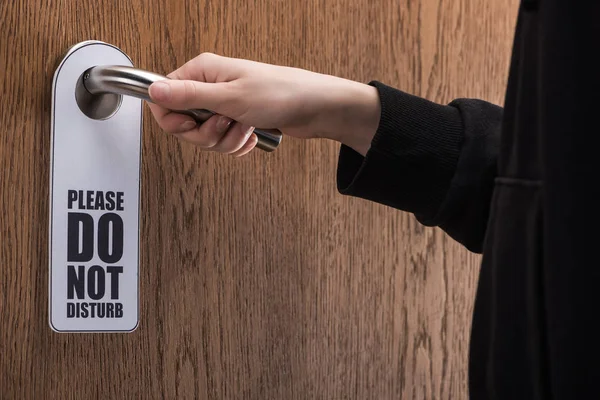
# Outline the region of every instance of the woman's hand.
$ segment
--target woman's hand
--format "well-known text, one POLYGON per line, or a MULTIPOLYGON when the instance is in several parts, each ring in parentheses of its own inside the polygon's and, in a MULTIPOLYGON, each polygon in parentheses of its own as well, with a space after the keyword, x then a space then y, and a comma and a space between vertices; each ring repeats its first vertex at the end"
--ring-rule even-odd
POLYGON ((377 90, 368 85, 332 76, 315 73, 305 70, 224 57, 209 53, 203 53, 167 76, 172 79, 158 82, 150 86, 149 93, 154 104, 149 103, 152 113, 162 129, 204 149, 239 156, 246 154, 254 148, 258 139, 253 132, 254 127, 266 129, 277 128, 285 134, 299 138, 326 138, 344 143, 364 155, 368 149, 379 124, 380 106, 377 90), (169 111, 169 109, 187 109, 192 108, 209 109, 217 114, 198 127, 191 117, 169 111))

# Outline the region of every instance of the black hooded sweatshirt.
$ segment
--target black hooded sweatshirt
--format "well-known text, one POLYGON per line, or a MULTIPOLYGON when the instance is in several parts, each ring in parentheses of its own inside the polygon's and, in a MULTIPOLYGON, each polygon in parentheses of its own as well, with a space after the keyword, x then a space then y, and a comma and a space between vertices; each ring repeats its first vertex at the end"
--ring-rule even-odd
POLYGON ((378 89, 382 108, 380 125, 365 158, 344 145, 340 150, 337 178, 338 190, 343 194, 370 200, 412 213, 424 226, 437 226, 474 253, 483 253, 472 323, 469 354, 469 390, 471 399, 583 399, 600 399, 600 296, 599 241, 596 182, 600 161, 595 134, 599 133, 597 118, 600 88, 600 69, 594 61, 600 45, 600 2, 567 0, 524 1, 520 4, 504 108, 478 99, 457 99, 448 104, 437 104, 374 81, 370 83, 378 89))

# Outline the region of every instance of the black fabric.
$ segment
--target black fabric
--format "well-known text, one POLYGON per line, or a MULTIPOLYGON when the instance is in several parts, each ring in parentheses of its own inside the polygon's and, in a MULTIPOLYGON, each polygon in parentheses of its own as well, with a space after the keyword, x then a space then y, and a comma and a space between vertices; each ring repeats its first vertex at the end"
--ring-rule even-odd
POLYGON ((339 191, 343 194, 359 197, 414 213, 418 220, 426 226, 441 226, 448 234, 474 252, 481 252, 482 239, 485 231, 491 193, 495 174, 502 113, 502 108, 483 101, 474 99, 458 99, 447 105, 441 105, 394 89, 377 81, 369 83, 378 89, 382 110, 380 126, 365 157, 346 146, 342 145, 339 157, 337 182, 339 191))
POLYGON ((459 111, 455 108, 441 105, 396 90, 377 82, 372 82, 379 90, 382 113, 379 127, 373 139, 371 148, 363 162, 362 156, 348 147, 342 147, 339 163, 338 188, 343 194, 360 195, 370 200, 427 216, 438 209, 445 197, 455 170, 461 147, 463 126, 459 111))
POLYGON ((378 89, 382 103, 381 124, 365 157, 344 146, 340 150, 337 187, 341 193, 374 201, 411 213, 423 224, 439 227, 472 251, 483 253, 473 319, 469 356, 469 386, 471 399, 600 399, 600 343, 596 293, 600 282, 600 267, 595 250, 599 217, 594 208, 598 199, 595 189, 599 162, 593 137, 597 131, 597 95, 600 83, 594 58, 600 33, 600 3, 556 0, 524 1, 518 15, 509 80, 504 108, 476 99, 458 99, 447 105, 435 104, 377 82, 370 83, 378 89))

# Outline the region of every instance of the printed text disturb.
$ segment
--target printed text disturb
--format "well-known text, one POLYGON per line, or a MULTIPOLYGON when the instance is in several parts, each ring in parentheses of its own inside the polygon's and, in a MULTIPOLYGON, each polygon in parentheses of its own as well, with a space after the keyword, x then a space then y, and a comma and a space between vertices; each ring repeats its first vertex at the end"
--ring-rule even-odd
POLYGON ((119 302, 121 288, 119 284, 125 267, 119 264, 123 255, 124 245, 124 231, 123 220, 118 212, 124 210, 124 193, 111 191, 68 190, 68 210, 75 210, 68 212, 67 227, 67 284, 66 289, 68 318, 122 318, 125 311, 121 302, 119 302), (107 211, 101 214, 86 212, 86 210, 95 210, 107 211))

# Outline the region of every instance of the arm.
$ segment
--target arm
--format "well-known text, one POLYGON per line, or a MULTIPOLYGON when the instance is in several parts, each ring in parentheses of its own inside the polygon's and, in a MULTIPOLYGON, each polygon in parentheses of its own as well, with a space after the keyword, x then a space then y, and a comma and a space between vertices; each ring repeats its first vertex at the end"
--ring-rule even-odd
POLYGON ((479 100, 456 100, 449 105, 440 105, 375 82, 370 85, 299 69, 272 65, 202 53, 169 75, 172 80, 156 83, 149 88, 154 104, 149 105, 161 128, 206 150, 241 156, 252 150, 257 141, 252 127, 277 128, 287 135, 302 138, 326 138, 342 143, 339 160, 338 187, 341 193, 363 198, 413 213, 422 224, 441 227, 455 239, 473 251, 480 251, 486 224, 494 177, 502 112, 500 108, 479 100), (168 109, 208 108, 218 114, 199 126, 187 116, 168 112, 168 109))

